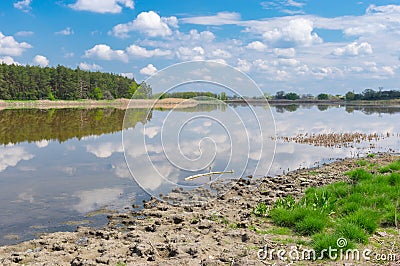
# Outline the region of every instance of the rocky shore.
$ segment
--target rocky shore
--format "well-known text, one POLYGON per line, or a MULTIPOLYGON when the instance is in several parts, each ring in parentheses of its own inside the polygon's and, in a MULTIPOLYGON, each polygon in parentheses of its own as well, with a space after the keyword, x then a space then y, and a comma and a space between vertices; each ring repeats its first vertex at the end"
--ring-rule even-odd
MULTIPOLYGON (((253 214, 254 207, 262 201, 271 207, 278 198, 290 195, 300 197, 305 189, 312 186, 321 186, 338 181, 347 181, 348 177, 344 173, 359 166, 358 159, 345 159, 318 168, 298 170, 284 175, 257 180, 249 177, 240 179, 229 191, 213 201, 199 206, 175 206, 153 199, 144 203, 142 208, 132 212, 110 214, 108 225, 102 229, 94 229, 86 227, 78 227, 76 232, 58 232, 44 235, 37 239, 10 246, 0 247, 0 265, 174 265, 275 265, 357 265, 382 265, 382 262, 372 261, 355 262, 329 261, 307 261, 290 263, 286 261, 260 259, 257 253, 267 245, 271 248, 285 248, 289 250, 292 245, 301 249, 309 240, 290 231, 274 226, 265 218, 253 214)), ((384 263, 384 265, 400 265, 400 231, 380 229, 377 234, 371 237, 369 247, 376 252, 389 251, 398 255, 396 261, 384 263)), ((399 159, 399 155, 390 155, 386 154, 362 159, 372 163, 383 165, 399 159)), ((180 191, 176 190, 166 198, 179 201, 180 191)))

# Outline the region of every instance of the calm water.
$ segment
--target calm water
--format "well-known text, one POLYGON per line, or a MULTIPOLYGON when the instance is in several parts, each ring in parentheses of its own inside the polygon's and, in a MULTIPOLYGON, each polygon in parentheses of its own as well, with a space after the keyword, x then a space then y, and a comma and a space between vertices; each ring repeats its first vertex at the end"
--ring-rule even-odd
MULTIPOLYGON (((235 176, 251 174, 257 169, 255 176, 263 176, 270 166, 269 176, 302 167, 308 167, 339 158, 361 156, 373 152, 400 151, 400 108, 331 107, 325 106, 280 106, 268 108, 256 105, 253 109, 243 106, 222 106, 212 105, 193 108, 171 112, 167 110, 130 110, 128 123, 123 124, 125 111, 110 109, 83 110, 79 109, 43 110, 4 110, 0 112, 0 245, 14 243, 31 238, 42 232, 75 229, 77 223, 101 227, 106 221, 104 215, 88 215, 99 209, 123 210, 150 197, 146 191, 155 195, 166 192, 177 186, 190 187, 207 184, 209 178, 200 178, 190 182, 183 179, 189 175, 206 172, 210 163, 214 171, 235 170, 235 176), (276 126, 276 137, 293 137, 300 133, 376 133, 389 136, 372 142, 358 143, 349 147, 338 147, 332 148, 285 142, 278 138, 276 145, 272 139, 275 135, 273 124, 268 120, 272 110, 276 126), (261 136, 254 120, 254 112, 259 117, 267 119, 261 136), (124 149, 129 168, 125 162, 124 149), (260 160, 262 165, 256 165, 260 160)), ((232 176, 227 174, 218 177, 223 178, 232 176)))

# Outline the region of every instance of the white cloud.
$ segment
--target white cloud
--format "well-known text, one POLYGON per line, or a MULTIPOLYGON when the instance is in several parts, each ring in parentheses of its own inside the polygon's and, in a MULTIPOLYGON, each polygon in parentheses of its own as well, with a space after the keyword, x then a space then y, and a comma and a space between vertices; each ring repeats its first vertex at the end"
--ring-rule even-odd
POLYGON ((22 10, 23 12, 27 12, 31 9, 30 5, 32 1, 33 0, 23 0, 16 2, 13 4, 14 8, 16 8, 22 10))
MULTIPOLYGON (((214 57, 224 58, 227 59, 232 57, 232 55, 228 52, 222 49, 218 49, 220 48, 217 49, 213 51, 212 51, 211 55, 214 57)), ((203 52, 204 54, 204 49, 203 52)))
POLYGON ((130 72, 128 73, 120 73, 120 75, 127 78, 132 79, 134 78, 134 74, 130 72))
POLYGON ((99 209, 103 207, 112 203, 116 202, 125 191, 121 188, 104 188, 100 189, 81 191, 73 195, 80 199, 79 203, 71 207, 75 210, 81 213, 87 213, 94 210, 99 209))
POLYGON ((251 68, 251 62, 250 64, 247 60, 243 59, 240 59, 239 57, 237 64, 237 68, 241 71, 245 72, 249 72, 251 68))
POLYGON ((303 18, 297 18, 289 21, 286 25, 272 29, 263 33, 264 39, 268 41, 277 46, 285 46, 289 45, 294 46, 310 46, 314 44, 322 43, 322 39, 314 32, 313 23, 311 20, 303 18))
POLYGON ((49 142, 49 141, 44 139, 40 141, 36 141, 35 143, 38 148, 43 148, 48 146, 49 142))
POLYGON ((34 32, 32 31, 20 31, 16 33, 15 32, 15 36, 22 37, 28 37, 34 35, 34 32))
POLYGON ((254 41, 250 43, 245 47, 248 49, 259 51, 261 52, 266 50, 267 48, 267 46, 263 43, 259 41, 254 41))
POLYGON ((0 34, 0 55, 19 56, 27 49, 29 49, 33 47, 29 44, 25 42, 20 42, 22 43, 17 42, 12 36, 5 36, 1 31, 0 34))
POLYGON ((202 25, 220 25, 237 24, 240 20, 240 14, 235 12, 220 12, 215 15, 211 16, 202 16, 185 18, 179 19, 184 23, 202 25))
POLYGON ((60 31, 54 33, 57 35, 64 35, 66 36, 74 34, 74 31, 69 27, 66 28, 60 31))
POLYGON ((157 72, 157 68, 152 64, 148 64, 148 65, 140 70, 140 74, 145 75, 151 76, 152 75, 156 73, 157 72))
POLYGON ((122 7, 125 7, 130 9, 134 9, 134 1, 132 0, 79 0, 75 3, 69 5, 70 8, 81 11, 87 11, 99 13, 119 13, 122 11, 122 7))
POLYGON ((49 65, 49 60, 44 56, 40 55, 36 55, 33 60, 33 62, 35 65, 39 65, 40 66, 45 67, 49 65))
POLYGON ((98 65, 93 63, 94 64, 90 64, 86 62, 82 62, 79 64, 79 68, 85 70, 90 71, 94 71, 101 70, 102 68, 102 67, 98 65))
POLYGON ((164 37, 171 35, 172 31, 170 27, 177 28, 178 26, 178 20, 175 16, 169 17, 160 17, 157 13, 153 11, 147 12, 142 12, 138 15, 136 19, 132 21, 125 24, 119 24, 113 27, 112 31, 108 33, 120 38, 125 38, 129 37, 129 32, 134 31, 138 31, 146 35, 151 37, 155 37, 159 36, 164 37))
POLYGON ((126 50, 129 55, 137 57, 145 57, 147 58, 157 56, 167 56, 172 54, 171 51, 167 50, 156 49, 152 50, 147 50, 146 48, 133 44, 126 49, 126 50))
POLYGON ((333 52, 333 54, 339 56, 344 56, 342 55, 349 56, 368 55, 373 53, 372 46, 367 42, 363 42, 359 44, 357 42, 353 42, 345 46, 346 47, 336 48, 333 52))
POLYGON ((15 61, 12 57, 8 56, 3 56, 5 57, 0 57, 0 63, 3 64, 3 63, 9 65, 15 64, 16 65, 20 65, 20 63, 15 61))
POLYGON ((273 51, 275 55, 281 58, 293 58, 295 56, 296 52, 297 51, 293 48, 286 48, 288 49, 280 48, 275 48, 273 51))
POLYGON ((299 2, 297 2, 293 0, 279 0, 277 1, 267 1, 261 2, 261 5, 263 9, 272 10, 277 10, 283 13, 292 14, 290 15, 296 14, 300 14, 305 13, 301 10, 305 5, 305 3, 299 2))
POLYGON ((128 57, 125 52, 126 51, 120 50, 112 50, 111 47, 105 44, 99 44, 94 46, 94 47, 90 49, 85 51, 85 55, 84 56, 88 58, 94 58, 111 61, 112 60, 119 60, 124 62, 128 62, 128 57))
POLYGON ((199 46, 197 46, 193 48, 185 47, 179 47, 176 52, 176 56, 180 59, 185 61, 188 60, 204 60, 204 56, 205 52, 203 48, 199 46))
POLYGON ((123 152, 123 148, 121 144, 122 143, 117 143, 105 142, 107 143, 102 143, 98 145, 89 145, 86 147, 87 151, 95 155, 96 157, 101 158, 107 158, 111 156, 115 153, 118 153, 123 152))
POLYGON ((20 161, 25 160, 29 160, 31 159, 35 156, 26 152, 24 148, 20 147, 6 147, 8 146, 1 148, 0 157, 0 172, 4 171, 7 167, 13 167, 17 165, 20 161))

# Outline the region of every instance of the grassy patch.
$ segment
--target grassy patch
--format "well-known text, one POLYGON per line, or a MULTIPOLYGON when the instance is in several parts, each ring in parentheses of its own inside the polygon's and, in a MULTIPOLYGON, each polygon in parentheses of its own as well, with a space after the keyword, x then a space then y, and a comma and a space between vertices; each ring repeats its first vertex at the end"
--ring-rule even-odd
MULTIPOLYGON (((356 243, 367 244, 370 236, 375 233, 378 227, 398 227, 400 223, 399 213, 400 185, 400 160, 379 168, 377 173, 358 168, 346 173, 350 178, 350 182, 338 182, 318 188, 311 188, 307 189, 304 196, 297 201, 290 197, 278 200, 273 208, 268 212, 268 216, 275 225, 283 227, 303 236, 311 236, 312 240, 311 244, 317 253, 330 247, 337 248, 337 239, 342 238, 347 239, 347 244, 344 248, 345 250, 353 248, 356 243)), ((358 164, 367 165, 366 161, 358 164)))

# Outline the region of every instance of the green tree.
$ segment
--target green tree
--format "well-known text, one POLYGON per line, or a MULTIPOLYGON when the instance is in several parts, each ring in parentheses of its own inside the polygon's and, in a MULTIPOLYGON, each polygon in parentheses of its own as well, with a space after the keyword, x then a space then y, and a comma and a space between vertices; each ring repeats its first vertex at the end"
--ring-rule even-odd
POLYGON ((298 94, 293 92, 289 92, 291 93, 287 93, 285 96, 286 99, 291 100, 296 100, 300 98, 298 94))
POLYGON ((325 93, 320 93, 322 94, 318 94, 317 97, 318 100, 328 100, 330 98, 329 95, 325 93))
POLYGON ((349 101, 355 100, 355 93, 350 91, 345 94, 345 99, 349 101))

